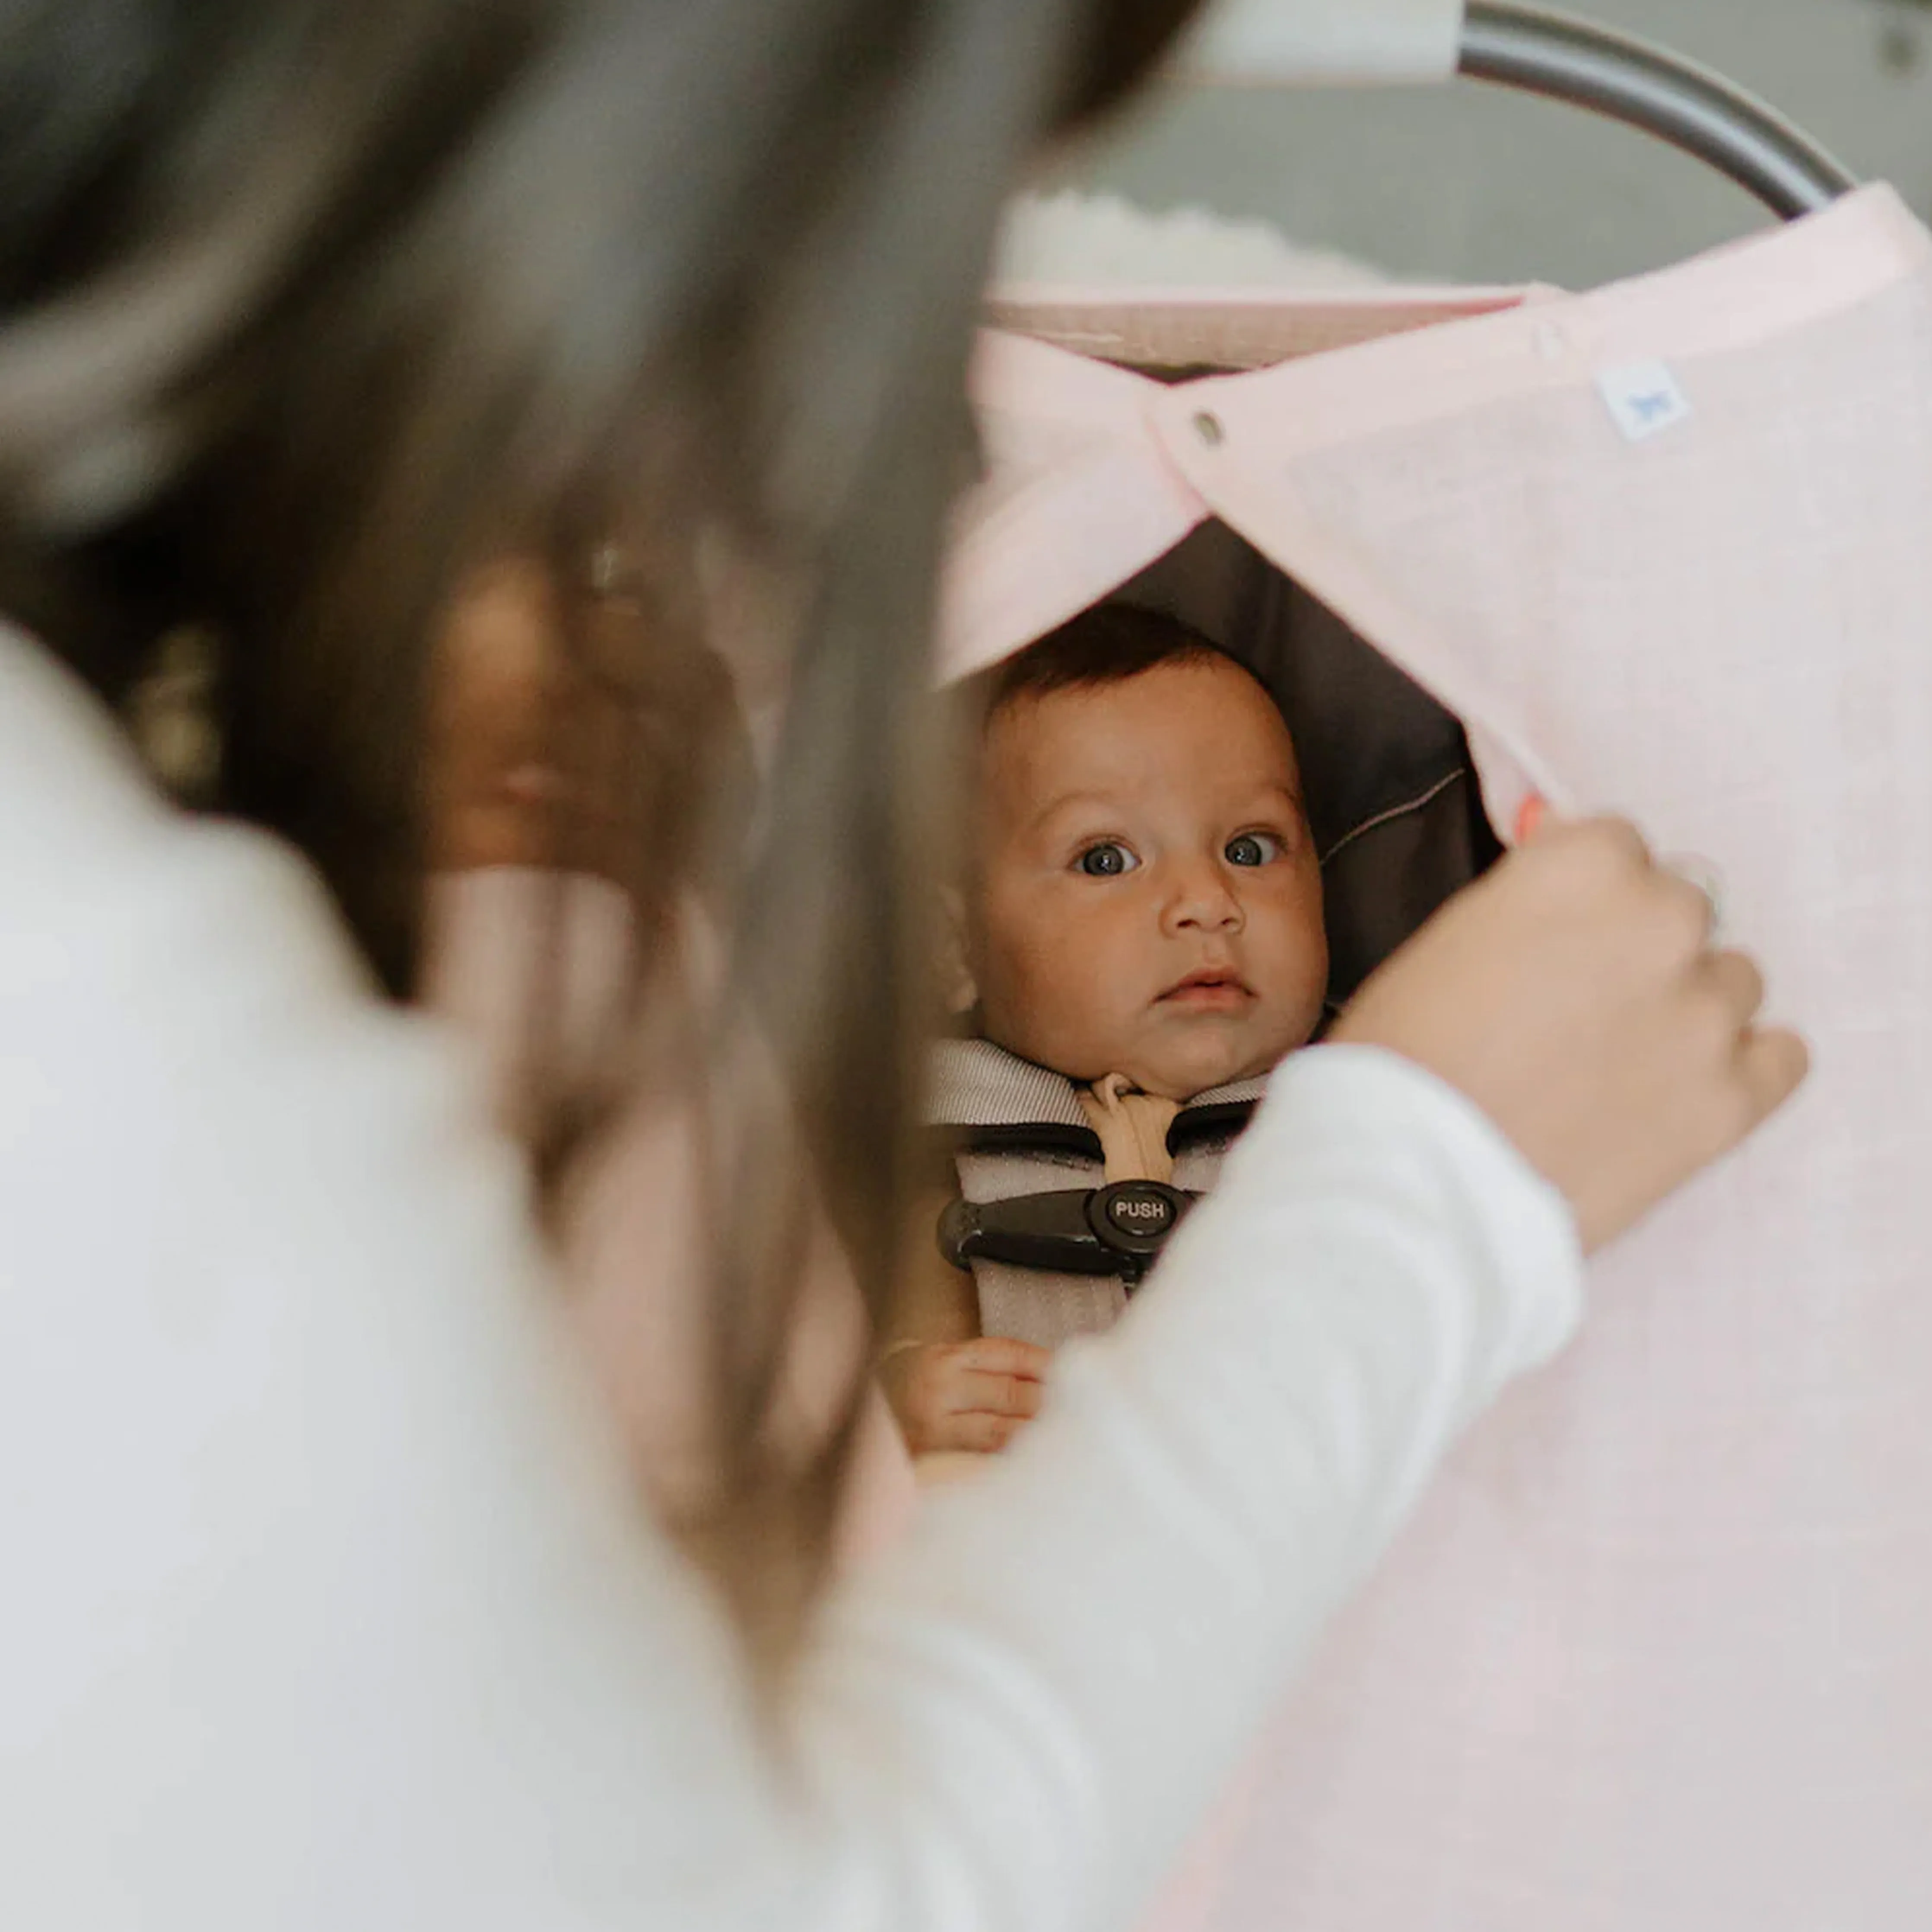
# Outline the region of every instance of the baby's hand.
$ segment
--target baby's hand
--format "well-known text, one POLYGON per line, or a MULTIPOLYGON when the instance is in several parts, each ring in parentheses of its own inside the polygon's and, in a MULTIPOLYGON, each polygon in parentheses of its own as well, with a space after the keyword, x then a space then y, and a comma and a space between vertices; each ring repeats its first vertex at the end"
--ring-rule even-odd
POLYGON ((922 1344, 892 1352, 880 1367, 880 1378, 912 1454, 916 1456, 940 1452, 994 1453, 1001 1449, 1039 1409, 1050 1354, 1044 1348, 1007 1337, 986 1337, 962 1342, 922 1344))

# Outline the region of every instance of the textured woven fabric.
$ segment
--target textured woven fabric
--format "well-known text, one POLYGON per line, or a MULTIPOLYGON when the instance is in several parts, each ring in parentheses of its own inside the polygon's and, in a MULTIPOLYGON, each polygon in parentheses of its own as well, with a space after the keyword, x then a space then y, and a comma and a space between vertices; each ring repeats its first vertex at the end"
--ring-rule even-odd
POLYGON ((1084 1130, 1088 1125, 1068 1079, 982 1040, 941 1041, 928 1058, 925 1117, 930 1125, 998 1126, 1049 1124, 1062 1127, 1084 1130))
MULTIPOLYGON (((1064 386, 1086 440, 1079 474, 1005 480, 1007 504, 1036 504, 1051 538, 1029 553, 1016 525, 967 522, 948 602, 948 665, 984 664, 1142 567, 1112 506, 1164 503, 1169 529, 1217 516, 1265 553, 1464 718, 1498 827, 1532 788, 1568 809, 1616 808, 1718 878, 1729 929, 1766 962, 1773 1008, 1811 1036, 1816 1074, 1796 1106, 1595 1264, 1596 1322, 1556 1373, 1514 1394, 1460 1452, 1384 1570, 1342 1622, 1168 1906, 1168 1924, 1241 1932, 1918 1932, 1932 1886, 1932 244, 1888 190, 1870 190, 1814 218, 1658 276, 1577 298, 1552 298, 1256 373, 1165 387, 1118 369, 1064 386)), ((980 377, 992 410, 1028 410, 1072 353, 1009 337, 988 350, 980 377)))

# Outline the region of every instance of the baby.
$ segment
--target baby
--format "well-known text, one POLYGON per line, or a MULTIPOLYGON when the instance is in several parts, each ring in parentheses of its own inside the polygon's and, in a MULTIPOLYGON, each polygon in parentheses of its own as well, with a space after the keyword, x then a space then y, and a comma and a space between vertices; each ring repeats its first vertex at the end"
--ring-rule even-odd
MULTIPOLYGON (((1174 619, 1124 605, 1100 605, 1038 642, 994 674, 981 736, 970 875, 955 907, 956 1003, 985 1040, 1072 1081, 1111 1156, 1123 1136, 1160 1159, 1177 1103, 1264 1072, 1311 1036, 1322 1012, 1328 967, 1320 874, 1304 808, 1294 743, 1275 702, 1250 674, 1174 619)), ((888 1394, 915 1454, 998 1450, 1037 1408, 1047 1351, 982 1329, 973 1280, 938 1259, 925 1213, 904 1313, 881 1362, 888 1394)))

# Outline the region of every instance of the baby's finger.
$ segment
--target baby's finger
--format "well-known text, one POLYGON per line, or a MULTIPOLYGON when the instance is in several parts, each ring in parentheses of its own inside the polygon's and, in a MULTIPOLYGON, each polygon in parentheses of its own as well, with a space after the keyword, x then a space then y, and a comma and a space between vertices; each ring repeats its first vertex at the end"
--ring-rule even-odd
POLYGON ((934 1445, 944 1449, 993 1454, 1004 1448, 1024 1423, 1019 1419, 972 1412, 950 1417, 942 1438, 934 1445))
POLYGON ((988 1336, 962 1346, 962 1358, 977 1370, 1039 1382, 1045 1378, 1052 1359, 1048 1350, 1013 1338, 988 1336))
POLYGON ((958 1376, 950 1391, 950 1407, 960 1412, 974 1412, 1024 1419, 1038 1414, 1044 1391, 1039 1381, 968 1368, 958 1376))

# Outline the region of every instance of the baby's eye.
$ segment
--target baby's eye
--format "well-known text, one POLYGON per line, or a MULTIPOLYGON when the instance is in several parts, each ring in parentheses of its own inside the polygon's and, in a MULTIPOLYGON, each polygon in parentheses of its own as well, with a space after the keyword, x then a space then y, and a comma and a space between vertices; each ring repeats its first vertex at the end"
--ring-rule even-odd
POLYGON ((1228 862, 1238 866, 1256 867, 1264 866, 1282 856, 1283 844, 1274 834, 1262 832, 1249 832, 1231 839, 1223 850, 1228 862))
POLYGON ((1123 875, 1136 868, 1141 862, 1126 847, 1116 842, 1105 842, 1088 847, 1080 854, 1076 863, 1078 869, 1090 877, 1110 878, 1123 875))

